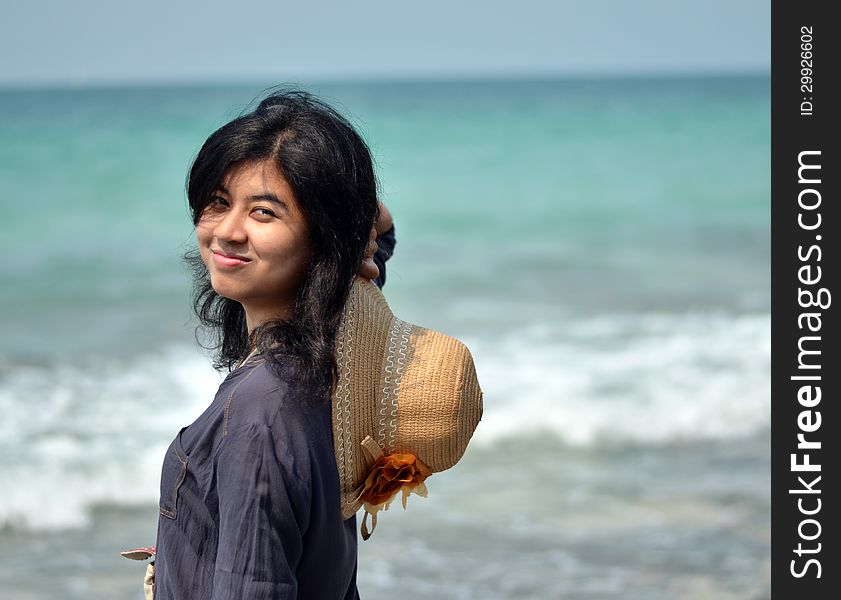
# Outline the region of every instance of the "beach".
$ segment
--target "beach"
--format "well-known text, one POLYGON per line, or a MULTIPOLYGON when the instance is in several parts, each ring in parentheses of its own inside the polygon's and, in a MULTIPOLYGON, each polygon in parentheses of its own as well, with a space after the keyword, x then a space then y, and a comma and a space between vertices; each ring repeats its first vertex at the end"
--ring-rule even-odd
MULTIPOLYGON (((410 497, 405 513, 398 503, 381 515, 374 537, 360 544, 358 587, 363 600, 449 598, 770 599, 770 105, 768 76, 318 84, 307 87, 351 116, 373 150, 383 199, 395 217, 397 244, 384 292, 398 317, 459 337, 473 353, 484 394, 485 414, 461 463, 428 479, 429 498, 410 497)), ((189 163, 208 133, 246 108, 263 86, 238 86, 0 90, 0 185, 8 198, 0 232, 15 257, 0 264, 0 457, 0 588, 11 598, 142 598, 143 565, 119 558, 119 550, 154 543, 161 458, 176 432, 200 414, 222 379, 195 341, 188 272, 180 258, 193 242, 183 186, 189 163)))

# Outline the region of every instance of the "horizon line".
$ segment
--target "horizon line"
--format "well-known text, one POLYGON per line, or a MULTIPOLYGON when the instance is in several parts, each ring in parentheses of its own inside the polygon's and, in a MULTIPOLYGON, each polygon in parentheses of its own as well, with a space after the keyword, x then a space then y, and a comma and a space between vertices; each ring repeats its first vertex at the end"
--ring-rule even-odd
POLYGON ((770 77, 771 69, 696 70, 669 70, 611 71, 587 72, 583 71, 516 73, 472 73, 392 75, 378 74, 347 76, 340 75, 312 77, 289 76, 275 78, 279 83, 268 83, 272 78, 245 78, 241 77, 180 79, 171 77, 123 79, 114 78, 88 79, 22 80, 0 81, 0 91, 56 91, 79 90, 153 88, 167 87, 172 88, 237 87, 294 84, 304 86, 335 85, 431 84, 559 81, 676 79, 731 78, 749 78, 770 77))

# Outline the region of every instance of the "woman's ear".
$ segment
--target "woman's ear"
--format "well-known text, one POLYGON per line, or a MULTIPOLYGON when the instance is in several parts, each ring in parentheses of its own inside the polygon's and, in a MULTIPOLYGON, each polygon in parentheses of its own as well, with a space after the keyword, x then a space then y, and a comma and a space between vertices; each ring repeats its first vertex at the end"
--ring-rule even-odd
POLYGON ((376 279, 379 275, 379 269, 375 263, 373 258, 378 248, 376 240, 378 234, 376 222, 370 232, 368 244, 358 271, 359 275, 367 279, 376 279))

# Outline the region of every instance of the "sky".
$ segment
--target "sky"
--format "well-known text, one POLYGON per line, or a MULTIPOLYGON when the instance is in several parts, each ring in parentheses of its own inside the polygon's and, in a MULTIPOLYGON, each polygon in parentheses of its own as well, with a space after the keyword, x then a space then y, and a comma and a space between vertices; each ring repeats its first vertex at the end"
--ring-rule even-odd
POLYGON ((150 0, 128 2, 121 0, 0 0, 0 86, 69 84, 262 82, 293 78, 305 80, 404 79, 519 76, 672 74, 677 73, 768 73, 770 69, 770 3, 766 0, 420 0, 362 0, 293 2, 284 0, 150 0))

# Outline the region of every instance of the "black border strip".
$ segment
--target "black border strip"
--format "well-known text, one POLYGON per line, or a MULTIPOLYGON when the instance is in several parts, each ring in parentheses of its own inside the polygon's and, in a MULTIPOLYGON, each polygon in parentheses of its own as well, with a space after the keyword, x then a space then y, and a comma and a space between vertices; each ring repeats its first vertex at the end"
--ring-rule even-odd
POLYGON ((841 356, 838 351, 841 330, 837 316, 841 290, 838 286, 839 222, 837 206, 841 201, 841 168, 837 150, 839 98, 841 63, 841 25, 829 17, 830 2, 797 2, 777 0, 772 2, 772 593, 780 599, 825 599, 841 597, 838 518, 841 483, 838 456, 841 356))

